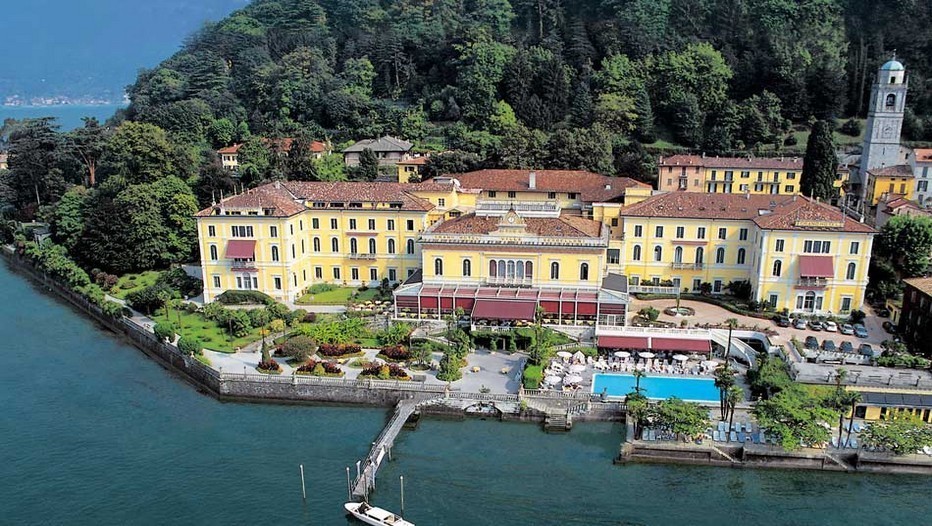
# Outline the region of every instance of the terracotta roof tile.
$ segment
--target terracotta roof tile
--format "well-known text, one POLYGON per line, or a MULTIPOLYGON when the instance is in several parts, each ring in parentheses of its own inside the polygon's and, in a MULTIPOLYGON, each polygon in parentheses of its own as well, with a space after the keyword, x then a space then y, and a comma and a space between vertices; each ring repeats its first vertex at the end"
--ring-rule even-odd
POLYGON ((217 152, 219 154, 237 154, 243 144, 233 144, 233 145, 219 149, 217 152))
POLYGON ((913 150, 915 157, 916 162, 932 162, 932 149, 915 149, 913 150))
POLYGON ((755 169, 794 170, 801 171, 803 167, 803 159, 786 157, 780 158, 734 157, 715 157, 696 155, 675 155, 661 159, 658 165, 662 167, 671 166, 694 166, 714 168, 755 169))
POLYGON ((904 282, 909 285, 915 288, 928 295, 932 296, 932 277, 919 277, 915 278, 904 279, 904 282))
POLYGON ((788 230, 837 230, 868 233, 875 232, 872 228, 847 217, 840 211, 826 204, 801 196, 768 195, 715 194, 688 192, 671 192, 657 195, 635 204, 622 208, 620 215, 624 217, 658 217, 700 219, 743 220, 754 221, 761 229, 788 230))
POLYGON ((906 165, 896 165, 868 170, 870 174, 876 176, 910 177, 913 177, 912 167, 906 165))
POLYGON ((622 197, 627 188, 636 187, 650 188, 651 186, 626 177, 610 177, 586 171, 570 170, 522 170, 486 169, 472 172, 444 175, 458 180, 462 187, 496 191, 531 191, 529 184, 530 173, 535 172, 536 183, 534 191, 544 192, 579 193, 583 202, 606 202, 622 197))
POLYGON ((437 184, 412 184, 381 182, 306 182, 290 181, 282 184, 299 199, 304 199, 310 202, 351 202, 382 203, 391 202, 402 203, 402 210, 428 211, 433 209, 434 205, 427 200, 412 194, 419 189, 425 191, 450 191, 450 186, 437 184))
POLYGON ((306 209, 300 202, 296 201, 289 191, 279 184, 270 183, 224 199, 218 204, 202 210, 195 214, 198 217, 205 217, 218 214, 220 210, 270 210, 273 217, 285 217, 297 214, 306 209))
MULTIPOLYGON (((598 237, 601 233, 602 226, 599 222, 574 216, 562 216, 553 218, 522 218, 526 225, 526 229, 528 233, 544 236, 559 237, 598 237)), ((494 216, 476 216, 473 212, 443 222, 436 226, 432 232, 450 234, 488 234, 498 229, 502 218, 494 216)))

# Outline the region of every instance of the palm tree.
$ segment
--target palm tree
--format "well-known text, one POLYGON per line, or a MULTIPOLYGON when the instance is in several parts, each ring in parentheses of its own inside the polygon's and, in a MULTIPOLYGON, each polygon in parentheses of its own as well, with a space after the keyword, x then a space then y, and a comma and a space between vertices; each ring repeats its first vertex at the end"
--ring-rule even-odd
POLYGON ((635 387, 635 391, 638 395, 642 394, 640 386, 640 382, 641 378, 646 377, 646 375, 643 371, 639 369, 635 369, 633 373, 636 383, 635 387))
POLYGON ((743 400, 743 391, 738 385, 732 385, 726 389, 725 397, 726 407, 729 414, 729 428, 733 428, 733 421, 736 405, 743 400))
POLYGON ((729 358, 732 340, 732 331, 738 327, 739 323, 737 319, 733 318, 730 318, 724 321, 728 329, 728 343, 726 348, 724 357, 727 365, 729 358))
POLYGON ((845 391, 842 384, 848 373, 846 369, 842 368, 838 368, 836 371, 835 382, 836 386, 834 403, 835 407, 839 412, 839 418, 838 433, 839 447, 841 447, 842 433, 844 421, 844 408, 846 408, 850 405, 845 395, 845 391))
POLYGON ((720 397, 720 414, 723 421, 727 418, 728 407, 727 400, 727 393, 730 388, 736 385, 736 381, 734 376, 734 372, 731 368, 727 359, 724 366, 715 370, 714 375, 714 386, 719 389, 720 397))
MULTIPOLYGON (((856 391, 846 391, 844 400, 848 405, 850 409, 850 414, 845 443, 849 443, 853 425, 853 421, 855 417, 855 410, 857 405, 861 400, 861 393, 856 391)), ((841 439, 839 435, 839 440, 841 439)))

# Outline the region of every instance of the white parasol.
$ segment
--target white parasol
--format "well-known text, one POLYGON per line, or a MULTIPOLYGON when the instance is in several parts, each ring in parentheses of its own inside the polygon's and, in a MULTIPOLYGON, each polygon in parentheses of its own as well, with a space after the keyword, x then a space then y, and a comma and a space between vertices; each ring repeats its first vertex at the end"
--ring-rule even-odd
POLYGON ((573 384, 582 382, 583 378, 581 376, 577 375, 569 375, 564 378, 564 383, 567 384, 573 384))
POLYGON ((572 358, 573 354, 567 351, 560 351, 556 353, 557 355, 558 356, 562 358, 567 359, 572 358))
POLYGON ((569 372, 572 373, 580 373, 586 370, 586 366, 581 364, 577 364, 569 367, 569 372))
POLYGON ((631 356, 630 352, 624 351, 618 351, 614 353, 614 356, 620 358, 627 358, 631 356))
POLYGON ((702 365, 708 368, 713 369, 714 369, 720 366, 720 364, 716 361, 713 360, 710 360, 702 362, 702 365))
POLYGON ((672 356, 673 360, 684 362, 682 361, 686 361, 690 358, 686 355, 681 354, 677 354, 672 356))
POLYGON ((583 361, 585 361, 586 357, 581 351, 577 351, 576 353, 572 355, 574 360, 583 361))
POLYGON ((638 354, 640 358, 650 359, 655 357, 655 354, 650 352, 642 352, 638 354))
POLYGON ((550 385, 555 385, 560 383, 562 379, 558 376, 553 375, 551 376, 547 376, 545 379, 545 383, 549 384, 550 385))

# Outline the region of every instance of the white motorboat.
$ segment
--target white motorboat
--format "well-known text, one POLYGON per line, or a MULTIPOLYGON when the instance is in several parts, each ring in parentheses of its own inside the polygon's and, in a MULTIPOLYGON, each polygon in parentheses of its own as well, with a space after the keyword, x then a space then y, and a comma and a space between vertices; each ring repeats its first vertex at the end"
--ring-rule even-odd
POLYGON ((348 513, 357 519, 367 524, 374 526, 415 526, 414 524, 393 513, 378 507, 372 506, 365 502, 349 502, 344 504, 344 507, 348 513))

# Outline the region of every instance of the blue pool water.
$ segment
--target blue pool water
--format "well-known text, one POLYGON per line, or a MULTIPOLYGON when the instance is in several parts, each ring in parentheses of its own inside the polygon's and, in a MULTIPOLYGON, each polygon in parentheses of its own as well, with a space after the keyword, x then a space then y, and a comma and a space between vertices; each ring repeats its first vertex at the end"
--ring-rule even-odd
MULTIPOLYGON (((719 393, 712 379, 701 378, 645 376, 640 379, 640 386, 645 396, 651 399, 666 399, 674 396, 684 400, 699 402, 719 402, 719 393)), ((606 390, 608 396, 622 397, 633 391, 635 387, 635 377, 627 374, 595 374, 593 382, 593 394, 599 394, 606 390)))

